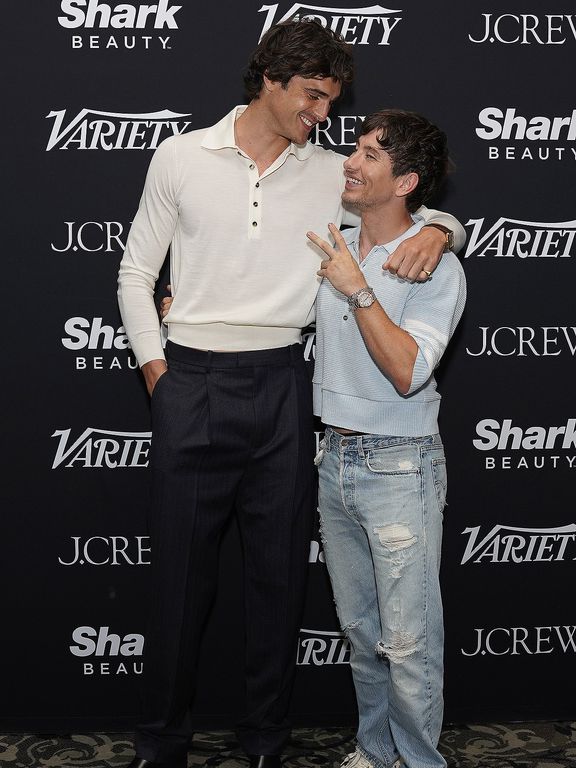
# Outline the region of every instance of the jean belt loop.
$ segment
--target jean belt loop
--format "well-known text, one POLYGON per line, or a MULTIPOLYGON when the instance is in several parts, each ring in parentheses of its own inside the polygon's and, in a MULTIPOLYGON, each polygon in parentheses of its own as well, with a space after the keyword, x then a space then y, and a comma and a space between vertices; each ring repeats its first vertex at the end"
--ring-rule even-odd
POLYGON ((358 435, 356 439, 357 443, 357 448, 358 454, 361 459, 364 459, 365 455, 364 450, 363 437, 362 435, 358 435))
POLYGON ((333 431, 329 428, 326 428, 324 435, 324 438, 325 450, 329 452, 331 449, 331 443, 333 435, 333 431))

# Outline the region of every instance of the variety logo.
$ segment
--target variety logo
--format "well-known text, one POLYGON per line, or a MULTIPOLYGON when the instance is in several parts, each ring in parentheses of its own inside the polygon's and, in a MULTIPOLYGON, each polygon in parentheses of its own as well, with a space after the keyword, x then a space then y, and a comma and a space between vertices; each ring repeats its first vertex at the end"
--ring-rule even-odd
POLYGON ((170 35, 150 34, 143 34, 143 31, 178 30, 176 15, 183 6, 169 4, 167 0, 161 0, 156 4, 151 5, 147 4, 123 3, 116 5, 111 5, 95 0, 62 0, 60 7, 63 15, 58 17, 58 22, 64 29, 77 30, 85 34, 75 34, 71 36, 71 49, 133 49, 140 48, 149 49, 153 47, 162 50, 171 50, 171 39, 170 35), (86 30, 121 30, 125 31, 132 30, 136 34, 86 34, 86 30))
POLYGON ((331 7, 295 3, 283 13, 278 11, 279 4, 264 5, 258 10, 266 15, 260 38, 270 29, 272 25, 290 20, 302 20, 313 19, 337 33, 348 43, 354 45, 366 45, 370 44, 389 45, 392 32, 402 19, 401 15, 402 11, 385 8, 379 5, 349 8, 331 7))
POLYGON ((461 565, 468 563, 522 563, 576 560, 576 548, 574 544, 576 537, 576 523, 553 528, 526 528, 496 525, 481 538, 480 534, 481 526, 465 528, 461 535, 468 535, 468 541, 462 558, 461 565))
POLYGON ((112 661, 100 661, 84 662, 83 667, 83 675, 99 675, 142 674, 143 670, 143 662, 127 661, 132 657, 142 657, 144 645, 144 636, 136 633, 123 636, 109 632, 109 627, 105 626, 98 629, 88 626, 82 626, 75 629, 72 634, 72 639, 75 645, 70 645, 69 649, 72 655, 79 658, 84 658, 92 656, 98 659, 107 658, 112 658, 112 661), (118 656, 124 657, 123 661, 115 661, 118 656))
POLYGON ((83 108, 69 122, 65 123, 66 110, 51 111, 46 117, 53 118, 54 122, 46 150, 60 149, 95 150, 156 149, 161 141, 168 136, 184 133, 192 123, 176 119, 190 116, 190 113, 177 113, 166 109, 161 111, 146 113, 122 113, 108 112, 83 108))
POLYGON ((297 656, 297 664, 304 666, 308 665, 317 666, 350 664, 350 644, 342 632, 335 632, 312 630, 302 628, 300 632, 297 656))
POLYGON ((479 326, 480 338, 477 343, 466 347, 466 354, 477 357, 494 354, 501 357, 536 357, 559 356, 564 354, 575 355, 576 351, 576 327, 566 326, 543 326, 539 327, 523 326, 514 327, 504 326, 499 327, 485 326, 479 326))
POLYGON ((468 648, 460 648, 462 655, 470 657, 481 655, 501 656, 506 655, 536 655, 556 653, 576 653, 576 626, 563 625, 559 626, 520 627, 474 628, 475 635, 468 648))
POLYGON ((150 565, 150 536, 134 536, 129 538, 121 536, 92 536, 87 538, 80 536, 71 536, 71 552, 67 553, 65 557, 59 556, 58 563, 65 566, 84 565, 94 566, 141 565, 150 565))
POLYGON ((528 117, 516 114, 516 108, 508 108, 504 111, 497 107, 486 107, 479 112, 479 126, 474 130, 479 139, 489 142, 501 142, 488 146, 488 158, 508 160, 576 160, 576 148, 566 143, 576 141, 576 109, 572 110, 571 115, 554 117, 540 116, 528 117))
POLYGON ((107 468, 111 469, 136 467, 141 468, 148 466, 148 455, 151 443, 151 432, 117 432, 89 427, 75 440, 70 439, 72 429, 56 430, 51 436, 58 439, 58 443, 52 469, 77 467, 88 468, 107 468))
POLYGON ((62 346, 71 351, 83 350, 114 353, 115 354, 78 355, 74 357, 76 371, 85 370, 97 371, 101 370, 112 371, 129 369, 134 370, 139 367, 134 356, 130 353, 131 347, 123 326, 115 327, 111 325, 103 324, 103 317, 88 318, 77 316, 68 319, 64 325, 65 336, 61 338, 62 346), (117 351, 126 352, 118 356, 117 351))
POLYGON ((89 253, 103 252, 110 253, 122 253, 125 249, 125 240, 121 239, 127 226, 117 221, 106 221, 102 222, 92 221, 77 222, 68 220, 65 224, 65 233, 55 243, 51 242, 51 250, 58 253, 77 252, 79 251, 89 253))
POLYGON ((328 117, 324 122, 315 125, 310 139, 312 143, 326 148, 350 146, 355 146, 357 138, 357 131, 365 116, 349 115, 341 115, 333 118, 328 117))
POLYGON ((545 45, 562 45, 576 40, 576 16, 561 14, 546 14, 539 16, 532 14, 521 14, 517 15, 508 13, 498 15, 490 13, 483 13, 480 25, 480 30, 475 32, 476 38, 469 34, 468 38, 472 43, 481 44, 488 42, 495 43, 528 45, 532 44, 545 45))
POLYGON ((534 222, 503 218, 501 217, 494 224, 484 227, 485 218, 471 219, 466 223, 466 227, 472 227, 464 258, 472 256, 480 257, 517 258, 521 259, 532 258, 570 258, 575 250, 574 242, 576 235, 576 220, 561 222, 534 222))
POLYGON ((576 453, 572 454, 566 452, 576 450, 576 419, 572 418, 568 419, 565 425, 548 427, 532 426, 525 428, 514 425, 511 419, 500 420, 487 418, 480 421, 476 426, 476 438, 472 442, 475 449, 482 452, 496 451, 496 455, 485 457, 485 469, 511 469, 576 468, 576 453), (509 455, 501 455, 505 450, 509 455))

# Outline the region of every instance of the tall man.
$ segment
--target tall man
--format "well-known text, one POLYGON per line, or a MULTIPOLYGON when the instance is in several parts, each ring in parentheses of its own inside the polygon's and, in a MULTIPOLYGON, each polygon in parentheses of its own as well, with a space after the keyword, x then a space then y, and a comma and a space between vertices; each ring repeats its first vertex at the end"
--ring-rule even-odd
MULTIPOLYGON (((215 126, 168 139, 154 154, 120 268, 119 299, 124 324, 152 398, 153 510, 149 521, 154 553, 150 627, 147 634, 144 720, 137 730, 135 768, 184 768, 191 730, 190 711, 201 632, 215 592, 218 550, 222 530, 233 511, 238 517, 245 557, 246 707, 237 735, 253 766, 279 766, 280 752, 289 734, 287 712, 295 667, 295 649, 303 601, 313 503, 311 398, 299 343, 301 330, 312 320, 318 284, 318 255, 303 235, 309 228, 324 232, 326 221, 343 221, 341 156, 306 143, 312 128, 326 118, 331 105, 352 77, 351 52, 342 41, 316 23, 292 22, 271 28, 252 56, 245 81, 250 101, 248 107, 236 107, 215 126), (155 283, 169 246, 174 302, 166 319, 169 329, 165 360, 153 298, 155 283)), ((435 269, 447 235, 432 226, 407 246, 388 267, 416 279, 435 269)), ((432 221, 462 231, 455 219, 441 214, 432 221)))
POLYGON ((412 214, 433 193, 445 174, 447 159, 446 136, 420 115, 387 109, 366 118, 356 150, 344 164, 346 181, 342 199, 361 211, 361 226, 342 234, 332 225, 335 247, 311 232, 309 236, 327 255, 318 273, 324 279, 317 300, 317 340, 314 382, 314 409, 327 426, 319 456, 321 534, 341 625, 350 642, 352 671, 359 710, 357 749, 342 762, 343 768, 387 768, 393 764, 413 768, 443 768, 447 765, 437 749, 442 721, 443 627, 439 580, 442 516, 446 491, 445 458, 436 423, 440 400, 433 373, 462 314, 466 298, 463 268, 452 253, 445 255, 429 282, 410 284, 380 269, 383 262, 424 223, 412 214))

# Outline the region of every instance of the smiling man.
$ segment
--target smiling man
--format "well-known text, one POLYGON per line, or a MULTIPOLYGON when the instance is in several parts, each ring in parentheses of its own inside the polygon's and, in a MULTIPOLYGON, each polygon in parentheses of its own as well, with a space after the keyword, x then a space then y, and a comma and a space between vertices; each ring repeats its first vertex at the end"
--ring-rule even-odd
MULTIPOLYGON (((192 732, 190 709, 194 694, 200 637, 215 594, 220 537, 232 513, 238 516, 245 562, 246 705, 237 735, 253 767, 276 767, 290 731, 287 714, 296 660, 296 645, 303 603, 311 525, 315 504, 311 392, 300 345, 301 331, 313 318, 318 286, 318 255, 303 236, 310 229, 327 234, 326 221, 342 222, 342 157, 306 142, 313 127, 322 121, 352 75, 351 49, 329 30, 314 22, 290 22, 269 29, 252 57, 245 80, 250 104, 235 108, 214 126, 167 139, 154 154, 120 268, 119 299, 125 328, 151 394, 153 498, 150 526, 153 548, 151 617, 146 639, 145 714, 137 731, 134 767, 184 768, 192 732), (153 297, 155 284, 169 247, 174 300, 167 317, 168 339, 165 359, 153 297)), ((387 268, 417 279, 433 271, 443 251, 447 227, 463 232, 451 216, 422 212, 433 222, 399 251, 387 268)))
POLYGON ((414 213, 435 191, 446 173, 448 158, 445 134, 418 114, 385 109, 366 118, 355 151, 344 164, 346 182, 342 198, 361 212, 361 226, 342 234, 332 225, 335 247, 312 232, 309 236, 326 254, 318 274, 324 278, 317 301, 317 340, 314 382, 314 409, 327 427, 319 455, 319 505, 323 544, 341 625, 349 640, 359 716, 356 751, 343 761, 342 768, 445 768, 446 762, 437 749, 443 715, 443 628, 439 578, 442 520, 446 489, 445 459, 437 422, 440 399, 433 373, 462 314, 466 295, 464 272, 454 253, 446 254, 429 281, 411 284, 383 271, 380 265, 423 225, 414 213))

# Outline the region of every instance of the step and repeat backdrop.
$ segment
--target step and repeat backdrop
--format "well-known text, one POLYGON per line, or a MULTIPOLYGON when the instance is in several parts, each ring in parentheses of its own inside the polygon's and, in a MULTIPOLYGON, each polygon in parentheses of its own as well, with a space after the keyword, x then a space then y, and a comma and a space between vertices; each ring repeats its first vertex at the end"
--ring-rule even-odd
MULTIPOLYGON (((455 170, 437 206, 454 213, 467 229, 468 241, 461 254, 470 290, 467 310, 438 377, 444 397, 441 426, 448 457, 449 487, 442 575, 446 626, 446 717, 453 722, 576 717, 572 680, 576 669, 576 617, 573 594, 576 529, 573 494, 576 471, 576 414, 572 383, 576 345, 574 305, 576 106, 569 85, 576 47, 576 15, 570 3, 557 2, 549 13, 536 0, 466 3, 404 0, 389 7, 346 0, 314 0, 314 4, 244 0, 128 2, 89 0, 23 0, 4 4, 4 174, 4 423, 3 428, 2 609, 0 727, 43 730, 130 728, 137 717, 139 685, 143 675, 149 568, 154 552, 146 531, 150 429, 148 400, 116 306, 116 273, 153 150, 168 136, 212 124, 243 99, 242 74, 250 51, 271 24, 293 17, 313 17, 341 33, 353 47, 358 71, 355 85, 312 139, 347 154, 362 116, 385 105, 418 110, 435 121, 448 133, 455 170)), ((299 724, 353 723, 356 708, 349 673, 349 649, 336 620, 318 534, 311 543, 309 595, 299 643, 293 718, 299 724)), ((233 524, 222 546, 220 591, 206 633, 195 712, 198 726, 231 726, 241 702, 243 632, 240 541, 233 524)), ((303 356, 314 365, 314 331, 304 334, 303 356)))

